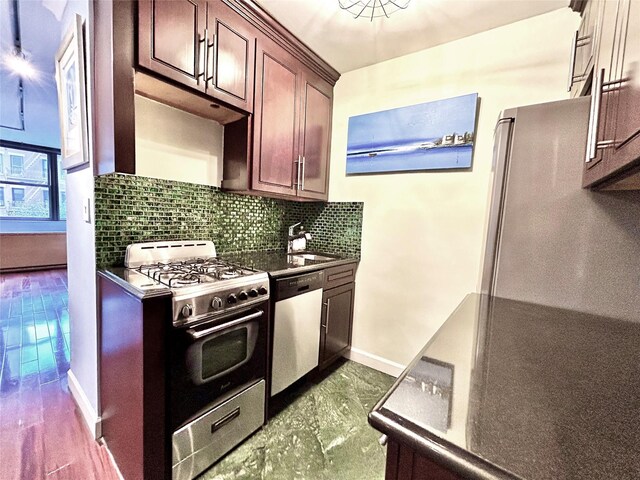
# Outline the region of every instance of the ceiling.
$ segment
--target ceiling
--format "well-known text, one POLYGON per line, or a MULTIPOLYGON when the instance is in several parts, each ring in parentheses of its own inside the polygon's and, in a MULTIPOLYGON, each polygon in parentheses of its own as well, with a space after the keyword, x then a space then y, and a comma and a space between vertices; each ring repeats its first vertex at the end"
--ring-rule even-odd
POLYGON ((342 73, 462 38, 484 31, 568 6, 570 0, 411 0, 406 10, 398 11, 388 18, 367 19, 363 18, 354 19, 349 13, 340 9, 337 0, 255 0, 260 5, 331 65, 342 73))
MULTIPOLYGON (((61 14, 67 4, 66 0, 20 0, 18 4, 22 47, 27 58, 38 72, 37 78, 23 80, 25 130, 20 130, 18 77, 0 64, 0 135, 2 139, 53 147, 59 147, 59 134, 57 104, 57 94, 55 78, 55 54, 62 38, 61 14)), ((4 55, 12 51, 14 42, 13 13, 10 1, 0 0, 0 55, 4 55)))

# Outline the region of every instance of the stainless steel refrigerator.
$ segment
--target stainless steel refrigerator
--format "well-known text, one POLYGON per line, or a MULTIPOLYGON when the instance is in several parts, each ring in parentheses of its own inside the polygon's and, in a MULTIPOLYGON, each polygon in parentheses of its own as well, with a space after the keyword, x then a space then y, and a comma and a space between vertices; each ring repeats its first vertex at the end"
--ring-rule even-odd
POLYGON ((580 188, 585 155, 589 108, 589 97, 509 109, 502 113, 496 125, 494 151, 494 181, 481 292, 497 296, 640 322, 640 192, 595 192, 580 188))

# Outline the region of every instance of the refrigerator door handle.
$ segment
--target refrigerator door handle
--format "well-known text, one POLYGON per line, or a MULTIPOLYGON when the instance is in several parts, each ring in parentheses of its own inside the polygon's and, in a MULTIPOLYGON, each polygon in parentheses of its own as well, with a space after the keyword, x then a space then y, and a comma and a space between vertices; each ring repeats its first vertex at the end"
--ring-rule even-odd
POLYGON ((493 190, 491 196, 491 203, 485 250, 481 288, 481 293, 490 295, 493 289, 494 267, 498 255, 503 206, 505 199, 505 187, 507 182, 513 126, 515 121, 515 117, 501 117, 497 123, 494 136, 493 169, 493 190))

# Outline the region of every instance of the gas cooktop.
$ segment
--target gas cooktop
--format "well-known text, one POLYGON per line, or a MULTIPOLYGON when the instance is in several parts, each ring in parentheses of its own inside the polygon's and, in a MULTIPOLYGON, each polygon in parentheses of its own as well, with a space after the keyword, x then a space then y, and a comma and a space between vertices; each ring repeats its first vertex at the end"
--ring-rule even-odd
POLYGON ((142 265, 136 268, 138 271, 154 280, 171 288, 179 288, 201 284, 208 284, 220 281, 243 277, 255 274, 257 271, 252 269, 246 268, 223 261, 215 257, 208 258, 199 258, 170 262, 161 262, 142 265))
POLYGON ((248 307, 268 299, 269 291, 269 282, 267 273, 216 258, 215 245, 209 241, 169 241, 132 244, 128 246, 125 258, 125 265, 131 277, 149 278, 151 288, 162 285, 169 288, 173 295, 173 323, 177 326, 193 323, 229 312, 248 307))

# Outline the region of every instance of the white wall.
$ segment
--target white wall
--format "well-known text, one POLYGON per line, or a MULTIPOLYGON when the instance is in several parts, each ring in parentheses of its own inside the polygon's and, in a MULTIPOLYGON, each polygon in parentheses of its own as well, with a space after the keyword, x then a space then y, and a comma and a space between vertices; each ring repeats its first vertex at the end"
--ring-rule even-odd
MULTIPOLYGON (((98 420, 99 405, 98 390, 98 363, 96 283, 95 232, 93 221, 94 190, 93 167, 94 160, 91 147, 89 151, 89 164, 67 174, 67 258, 71 347, 71 369, 69 379, 70 387, 90 428, 95 432, 95 424, 98 420), (83 205, 88 199, 91 205, 91 223, 85 223, 83 216, 83 205)), ((88 124, 92 126, 91 95, 93 55, 92 49, 91 26, 92 5, 88 0, 73 0, 68 2, 62 21, 64 33, 73 20, 75 13, 79 13, 85 20, 87 61, 88 124)), ((92 129, 89 127, 89 140, 92 145, 92 129)))
POLYGON ((221 186, 222 174, 223 144, 223 126, 217 123, 136 95, 135 101, 136 119, 136 175, 217 186, 221 186))
POLYGON ((358 273, 353 338, 353 348, 406 366, 467 293, 478 290, 489 201, 494 126, 501 110, 516 106, 567 98, 566 85, 570 40, 579 23, 579 16, 566 8, 436 47, 344 74, 335 87, 330 185, 330 201, 364 201, 362 257, 358 273), (476 92, 481 98, 473 167, 470 172, 429 172, 345 177, 348 117, 355 115, 461 95, 476 92))

